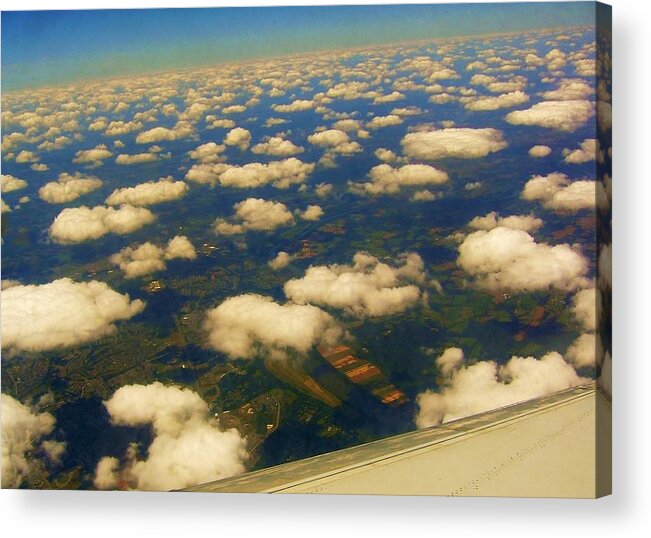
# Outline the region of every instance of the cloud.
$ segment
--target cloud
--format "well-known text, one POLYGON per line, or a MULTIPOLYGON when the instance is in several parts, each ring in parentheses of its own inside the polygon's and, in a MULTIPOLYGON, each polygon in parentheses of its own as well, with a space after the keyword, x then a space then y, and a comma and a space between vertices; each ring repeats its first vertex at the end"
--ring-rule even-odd
POLYGON ((77 283, 68 278, 63 278, 46 284, 38 285, 17 285, 3 290, 1 307, 2 313, 2 348, 23 351, 43 351, 72 346, 97 340, 116 331, 115 321, 129 319, 142 311, 145 305, 141 300, 131 301, 128 295, 119 294, 103 282, 95 281, 77 283))
POLYGON ((208 127, 209 128, 224 128, 229 129, 234 128, 236 124, 234 120, 230 119, 219 118, 212 121, 208 127))
POLYGON ((119 266, 124 273, 126 278, 136 278, 142 276, 149 275, 154 272, 162 271, 166 269, 166 260, 178 258, 189 259, 196 259, 197 255, 195 249, 186 236, 175 236, 164 249, 149 242, 147 242, 137 247, 127 247, 110 257, 110 262, 119 266))
POLYGON ((396 153, 389 149, 385 148, 379 148, 375 150, 374 154, 379 160, 387 163, 396 161, 398 157, 397 157, 396 153))
POLYGON ((4 214, 12 211, 10 207, 4 200, 0 199, 1 213, 4 214))
POLYGON ((531 147, 528 152, 531 157, 538 158, 543 158, 548 156, 552 153, 552 149, 548 146, 544 145, 536 145, 531 147))
POLYGON ((42 469, 44 459, 47 458, 54 463, 58 462, 60 457, 65 450, 65 443, 49 440, 41 441, 42 438, 52 433, 56 422, 54 417, 49 413, 41 413, 23 404, 7 394, 0 395, 2 423, 2 488, 18 488, 23 484, 24 480, 37 470, 42 469))
POLYGON ((139 490, 168 491, 232 476, 243 472, 249 456, 246 449, 246 441, 235 429, 221 430, 215 419, 210 416, 208 405, 198 394, 190 389, 164 385, 158 381, 148 385, 126 385, 117 390, 104 404, 114 425, 135 427, 152 426, 153 440, 147 448, 145 459, 138 459, 137 446, 131 445, 122 463, 115 457, 102 458, 98 463, 95 476, 95 486, 102 489, 112 489, 120 485, 139 490))
POLYGON ((436 359, 436 363, 443 376, 448 377, 462 365, 464 360, 464 351, 460 348, 452 347, 450 348, 446 348, 442 354, 436 359))
POLYGON ((311 134, 308 138, 308 142, 314 145, 326 148, 329 153, 348 155, 359 152, 362 150, 361 146, 356 141, 351 141, 347 133, 341 130, 335 129, 330 129, 311 134))
POLYGON ((566 101, 547 101, 535 104, 531 108, 524 110, 511 112, 504 117, 508 123, 519 125, 528 125, 539 126, 569 132, 574 131, 586 123, 590 118, 594 116, 594 104, 586 100, 570 100, 566 101))
POLYGON ((431 166, 422 164, 411 164, 405 165, 399 168, 394 168, 388 164, 382 164, 374 167, 369 171, 368 176, 371 181, 364 183, 351 183, 350 186, 357 191, 372 194, 394 194, 400 192, 402 187, 406 187, 430 185, 440 185, 446 183, 449 179, 447 173, 431 166))
POLYGON ((136 143, 141 144, 145 144, 166 141, 173 141, 193 137, 195 133, 194 127, 189 122, 179 121, 173 128, 157 127, 139 133, 136 138, 136 143))
POLYGON ((57 241, 63 243, 75 243, 98 238, 110 233, 121 235, 130 233, 139 229, 145 225, 154 222, 155 215, 145 208, 124 205, 117 209, 110 207, 98 206, 91 208, 85 206, 63 209, 55 219, 49 229, 50 236, 57 241))
POLYGON ((77 151, 73 160, 74 163, 100 163, 104 160, 112 156, 114 154, 108 150, 107 146, 103 144, 99 144, 94 148, 87 150, 83 150, 77 151))
POLYGON ((251 150, 253 154, 265 154, 277 156, 291 156, 303 152, 304 148, 293 144, 290 140, 286 140, 279 136, 275 136, 266 140, 265 142, 254 145, 251 150))
POLYGON ((275 271, 279 270, 285 267, 291 263, 296 257, 295 255, 291 255, 284 251, 280 251, 275 258, 268 262, 268 266, 275 271))
POLYGON ((287 207, 283 204, 279 202, 268 201, 260 198, 248 198, 241 202, 234 204, 235 213, 234 218, 239 222, 234 224, 226 222, 222 217, 215 220, 214 227, 214 231, 219 235, 230 235, 242 233, 248 230, 261 231, 271 231, 279 227, 294 224, 294 217, 287 207))
POLYGON ((566 149, 563 150, 564 162, 571 164, 580 164, 591 161, 596 159, 597 153, 599 149, 599 143, 597 139, 584 139, 580 144, 579 148, 574 150, 566 149))
POLYGON ((317 196, 322 198, 327 196, 334 191, 334 187, 332 184, 324 183, 320 183, 315 186, 315 193, 317 196))
POLYGON ((26 181, 7 174, 1 174, 1 193, 7 193, 22 189, 27 187, 28 183, 26 181))
POLYGON ((436 200, 438 197, 437 195, 426 189, 414 192, 409 201, 416 202, 427 202, 436 200))
POLYGON ((341 341, 344 336, 343 330, 333 317, 316 306, 287 303, 283 305, 274 302, 272 298, 254 294, 244 294, 227 299, 215 308, 207 311, 204 327, 208 334, 208 343, 210 347, 225 354, 232 359, 242 358, 250 359, 258 355, 263 355, 281 359, 291 354, 305 355, 315 345, 333 345, 341 341))
POLYGON ((390 114, 386 116, 376 116, 366 123, 366 128, 373 130, 383 128, 385 127, 398 125, 403 123, 403 119, 400 115, 390 114))
POLYGON ((414 421, 419 428, 424 428, 520 402, 530 400, 587 383, 588 379, 579 377, 573 367, 557 352, 550 352, 540 358, 514 356, 502 366, 493 361, 482 361, 467 365, 460 360, 451 368, 451 372, 438 392, 428 390, 417 396, 418 411, 414 421))
POLYGON ((295 184, 303 183, 316 167, 313 163, 305 163, 296 158, 292 157, 281 161, 272 161, 266 164, 258 163, 249 163, 243 166, 224 166, 218 174, 217 179, 222 186, 237 188, 254 188, 269 184, 280 189, 286 189, 295 184))
POLYGON ((310 221, 314 221, 318 220, 323 216, 324 212, 322 208, 318 205, 308 205, 306 210, 298 213, 301 219, 310 221))
POLYGON ((272 109, 280 113, 287 113, 303 111, 311 109, 314 107, 314 102, 309 100, 295 100, 289 104, 276 104, 272 105, 272 109))
POLYGON ((467 110, 476 111, 490 111, 499 109, 512 107, 529 101, 529 96, 525 93, 521 91, 514 91, 494 97, 480 97, 466 102, 464 106, 467 110))
POLYGON ((111 195, 106 200, 106 205, 114 205, 129 204, 135 206, 146 206, 176 200, 184 196, 189 189, 188 185, 182 181, 173 181, 172 177, 162 178, 156 182, 148 182, 139 184, 133 187, 127 187, 115 189, 111 195))
POLYGON ((223 143, 228 146, 237 146, 240 150, 244 150, 249 147, 251 139, 251 133, 246 129, 239 127, 230 130, 224 139, 223 143))
POLYGON ((459 247, 458 265, 470 275, 474 277, 477 285, 490 291, 532 291, 553 288, 565 291, 569 291, 587 286, 586 274, 589 264, 587 259, 567 244, 551 246, 545 243, 536 243, 533 237, 524 231, 501 227, 496 227, 489 231, 481 230, 469 234, 459 247))
POLYGON ((101 187, 103 183, 102 180, 94 176, 85 175, 78 172, 73 175, 66 173, 60 174, 57 181, 47 183, 39 189, 39 197, 46 202, 53 204, 67 203, 76 200, 81 196, 91 192, 101 187))
POLYGON ((481 158, 493 152, 499 151, 509 146, 503 139, 501 131, 490 128, 477 129, 465 128, 446 128, 438 130, 408 133, 401 141, 405 155, 416 159, 435 160, 446 158, 460 158, 464 159, 481 158))
POLYGON ((578 100, 586 99, 596 92, 595 91, 591 84, 584 80, 580 79, 564 79, 559 82, 557 89, 545 92, 542 95, 545 100, 559 101, 578 100))
POLYGON ((571 182, 565 174, 556 172, 543 176, 534 176, 527 181, 521 195, 523 199, 533 201, 537 200, 542 202, 544 206, 552 210, 568 212, 576 212, 582 209, 590 209, 595 207, 596 201, 596 181, 580 180, 571 182))
POLYGON ((421 297, 420 285, 425 281, 424 262, 417 253, 405 253, 398 257, 399 266, 393 267, 364 252, 359 252, 354 255, 352 265, 311 266, 302 278, 289 280, 284 286, 284 292, 288 299, 298 304, 313 304, 337 308, 357 317, 373 317, 396 314, 414 306, 421 297))
POLYGON ((392 93, 384 95, 380 95, 374 98, 373 104, 379 104, 397 101, 399 100, 403 100, 407 97, 405 95, 397 91, 393 91, 392 93))
POLYGON ((146 153, 132 154, 119 154, 116 158, 115 163, 121 165, 129 165, 140 164, 149 162, 153 162, 158 160, 158 153, 150 152, 144 152, 146 153))
POLYGON ((15 160, 18 163, 31 163, 36 162, 40 159, 38 155, 31 151, 22 150, 16 155, 15 160))
POLYGON ((475 229, 482 230, 490 230, 498 227, 502 227, 517 230, 522 230, 528 233, 534 233, 540 229, 543 225, 542 219, 529 215, 514 215, 506 217, 500 217, 498 213, 494 211, 482 217, 475 217, 469 222, 468 226, 475 229))
POLYGON ((597 363, 597 354, 596 337, 594 333, 584 333, 577 338, 568 348, 566 352, 566 359, 570 362, 577 368, 586 367, 595 367, 597 363))
POLYGON ((139 130, 143 129, 143 123, 134 121, 129 122, 119 121, 111 121, 108 125, 104 135, 109 136, 121 136, 128 133, 139 130))

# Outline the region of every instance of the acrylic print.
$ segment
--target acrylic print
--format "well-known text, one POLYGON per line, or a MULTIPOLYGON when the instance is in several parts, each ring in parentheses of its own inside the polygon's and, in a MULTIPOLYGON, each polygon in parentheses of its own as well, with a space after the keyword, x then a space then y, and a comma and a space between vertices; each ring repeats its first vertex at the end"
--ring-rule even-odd
POLYGON ((592 2, 2 12, 2 488, 47 489, 594 497, 610 492, 611 320, 611 108, 610 7, 592 2))

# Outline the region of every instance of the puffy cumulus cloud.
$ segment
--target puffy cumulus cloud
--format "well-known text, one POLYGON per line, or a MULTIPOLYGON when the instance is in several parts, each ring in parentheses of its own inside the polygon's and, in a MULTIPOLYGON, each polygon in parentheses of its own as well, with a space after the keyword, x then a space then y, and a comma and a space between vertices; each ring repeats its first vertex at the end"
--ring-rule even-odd
POLYGON ((46 202, 53 204, 57 204, 70 202, 101 187, 103 183, 101 179, 77 172, 73 175, 66 173, 60 174, 57 181, 45 183, 39 190, 39 197, 46 202))
POLYGON ((39 161, 39 156, 32 151, 22 150, 16 155, 15 160, 18 163, 33 163, 39 161))
POLYGON ((597 364, 597 336, 593 333, 584 333, 577 338, 568 348, 565 355, 568 361, 572 363, 576 368, 589 367, 595 367, 597 364))
POLYGON ((230 119, 218 118, 220 119, 214 119, 208 126, 208 128, 222 128, 229 129, 234 128, 236 124, 234 120, 230 119))
POLYGON ((156 182, 148 182, 139 184, 133 187, 127 187, 115 189, 111 195, 106 200, 106 205, 116 205, 127 204, 135 206, 146 206, 176 200, 184 196, 189 189, 188 185, 182 181, 174 181, 171 177, 163 178, 156 182))
POLYGON ((119 154, 115 160, 116 164, 123 165, 129 165, 140 164, 157 161, 160 155, 156 152, 143 152, 145 153, 131 154, 119 154))
POLYGON ((339 120, 332 125, 333 129, 348 132, 353 132, 358 131, 362 129, 362 125, 360 121, 350 118, 348 118, 339 120))
POLYGON ((287 113, 305 111, 314 108, 314 102, 310 100, 302 100, 298 99, 288 104, 276 104, 272 105, 272 109, 280 113, 287 113))
POLYGON ((525 103, 529 101, 529 96, 525 93, 521 91, 514 91, 494 97, 490 96, 486 97, 481 97, 467 101, 464 106, 467 110, 476 111, 489 111, 512 107, 518 105, 525 103))
POLYGON ((100 489, 112 489, 118 487, 126 487, 140 490, 167 491, 235 475, 244 471, 248 455, 246 448, 246 441, 235 429, 221 430, 215 419, 210 416, 208 405, 198 394, 190 389, 164 385, 158 381, 148 385, 126 385, 117 390, 108 401, 103 402, 114 425, 137 427, 150 426, 154 437, 146 452, 146 458, 139 459, 137 446, 131 444, 122 461, 114 457, 104 457, 97 464, 94 485, 100 489))
POLYGON ((597 103, 597 119, 600 132, 605 132, 609 131, 612 127, 612 105, 608 102, 600 100, 597 103))
POLYGON ((597 326, 598 314, 598 310, 601 304, 601 292, 594 288, 589 288, 577 292, 573 299, 573 310, 576 317, 582 324, 587 331, 595 331, 597 326))
POLYGON ((579 376, 571 365, 557 352, 550 352, 540 358, 514 356, 502 366, 493 361, 482 361, 467 365, 462 361, 458 361, 454 366, 444 384, 438 392, 428 390, 418 395, 417 400, 418 410, 415 420, 417 427, 423 428, 488 411, 497 408, 537 398, 584 384, 590 381, 579 376))
POLYGON ((144 208, 125 205, 117 209, 110 207, 98 206, 91 208, 84 206, 64 209, 56 217, 49 229, 50 236, 57 241, 63 243, 76 243, 99 238, 109 233, 121 235, 127 234, 137 230, 147 224, 154 222, 155 218, 154 214, 144 208))
POLYGON ((303 147, 295 145, 289 140, 287 140, 279 136, 269 137, 265 142, 254 145, 251 150, 254 154, 266 154, 276 156, 288 156, 295 155, 304 151, 303 147))
POLYGON ((545 100, 561 101, 586 99, 596 92, 595 91, 591 84, 584 80, 578 79, 564 79, 559 82, 557 89, 545 92, 542 95, 545 100))
POLYGON ((548 146, 544 145, 536 145, 531 147, 528 152, 531 157, 536 158, 543 158, 548 156, 552 153, 552 149, 548 146))
POLYGON ((375 150, 374 154, 379 160, 383 162, 387 162, 387 163, 396 161, 398 157, 397 157, 396 153, 389 149, 385 148, 379 148, 375 150))
POLYGON ((386 164, 382 164, 374 167, 369 171, 368 176, 371 181, 364 183, 351 183, 351 188, 357 191, 372 194, 394 194, 400 192, 401 188, 405 187, 431 185, 440 185, 446 183, 449 179, 447 173, 431 166, 422 164, 411 164, 405 165, 399 168, 394 168, 390 165, 386 164))
POLYGON ((179 121, 173 128, 156 127, 139 133, 136 138, 136 143, 141 144, 146 144, 165 141, 173 141, 193 137, 195 134, 195 130, 191 123, 183 121, 179 121))
POLYGON ((324 212, 322 208, 318 205, 310 205, 303 211, 298 213, 301 219, 310 221, 314 221, 318 220, 323 216, 324 212))
POLYGON ((268 262, 268 266, 272 269, 276 271, 281 269, 285 267, 291 263, 296 257, 295 255, 291 255, 284 251, 280 251, 273 259, 268 262))
POLYGON ((460 348, 452 347, 450 348, 446 348, 442 354, 436 358, 436 364, 444 377, 448 377, 462 365, 464 360, 464 351, 460 348))
POLYGON ((240 150, 244 150, 249 147, 251 140, 251 133, 246 129, 240 127, 236 127, 228 132, 225 137, 223 143, 228 146, 237 146, 240 150))
POLYGON ((236 223, 230 223, 221 218, 216 219, 214 226, 214 231, 219 235, 230 235, 242 233, 248 230, 261 231, 271 231, 279 227, 294 224, 294 217, 287 207, 283 203, 270 201, 258 198, 249 198, 241 202, 234 204, 236 223))
POLYGON ((420 287, 425 281, 424 262, 417 253, 405 253, 398 257, 398 265, 393 267, 364 252, 359 252, 354 255, 352 265, 311 266, 302 278, 289 280, 284 286, 285 295, 296 304, 313 304, 333 307, 360 318, 390 315, 402 312, 415 305, 422 295, 420 287))
POLYGON ((376 116, 366 123, 366 128, 374 130, 390 126, 393 126, 402 124, 404 120, 400 115, 390 114, 386 116, 376 116))
POLYGON ((591 161, 596 159, 599 148, 599 144, 597 139, 585 139, 580 143, 579 148, 572 150, 566 148, 563 150, 564 160, 566 163, 575 164, 580 164, 591 161))
POLYGON ((439 196, 426 189, 414 192, 410 198, 410 201, 415 202, 427 202, 436 200, 439 196))
POLYGON ((1 193, 7 193, 25 188, 29 185, 26 181, 7 174, 2 174, 0 179, 1 183, 1 193))
POLYGON ((475 217, 469 222, 468 226, 475 229, 482 230, 491 230, 498 227, 502 227, 517 230, 522 230, 528 233, 535 233, 544 225, 543 220, 532 215, 515 215, 504 217, 500 217, 498 213, 494 211, 484 216, 475 217))
POLYGON ((280 189, 286 189, 295 184, 303 183, 316 167, 313 163, 306 163, 296 158, 292 157, 279 161, 272 161, 268 163, 251 163, 241 166, 223 166, 217 177, 217 181, 224 187, 245 188, 254 188, 269 184, 280 189))
POLYGON ((42 468, 44 457, 56 464, 64 452, 66 447, 65 443, 42 439, 52 433, 56 422, 54 417, 49 413, 42 413, 23 404, 9 395, 0 395, 2 423, 2 488, 18 488, 38 468, 42 468))
POLYGON ((374 98, 373 104, 379 104, 397 101, 406 99, 405 95, 397 91, 394 91, 389 94, 384 95, 380 95, 374 98))
POLYGON ((166 248, 162 248, 151 243, 147 242, 136 247, 127 247, 110 257, 110 262, 119 266, 127 278, 135 278, 166 269, 166 260, 178 258, 189 259, 194 259, 197 257, 196 250, 186 236, 176 236, 170 240, 166 248))
POLYGON ((553 246, 543 243, 536 243, 533 237, 523 230, 516 230, 504 227, 496 227, 489 231, 479 230, 468 235, 459 247, 458 265, 470 275, 474 277, 478 286, 491 291, 530 291, 554 288, 565 291, 569 291, 587 286, 588 260, 568 244, 561 244, 553 246))
POLYGON ((362 149, 359 143, 351 141, 347 133, 341 130, 335 129, 326 130, 314 133, 308 136, 308 142, 314 145, 321 147, 326 148, 329 153, 349 155, 355 153, 360 152, 362 149))
POLYGON ((74 163, 93 163, 95 164, 100 163, 104 160, 112 156, 113 154, 103 143, 94 148, 87 150, 81 150, 77 151, 73 160, 74 163))
POLYGON ((0 199, 0 203, 1 213, 4 214, 12 211, 10 207, 4 200, 0 199))
POLYGON ((460 158, 464 159, 479 158, 506 148, 508 144, 504 141, 501 131, 490 128, 475 129, 469 128, 443 128, 445 129, 410 133, 405 135, 401 142, 405 155, 415 159, 434 160, 446 158, 460 158))
POLYGON ((125 134, 143 129, 143 123, 138 121, 132 121, 128 122, 122 121, 111 121, 108 125, 105 132, 105 136, 121 136, 125 134))
POLYGON ((590 209, 595 207, 596 201, 596 182, 589 180, 580 180, 571 182, 565 174, 556 172, 543 176, 534 176, 526 183, 521 195, 523 199, 534 201, 541 201, 545 207, 553 210, 565 212, 575 212, 582 209, 590 209))
POLYGON ((3 290, 1 307, 2 317, 2 348, 21 351, 43 351, 77 345, 96 340, 116 331, 115 321, 129 319, 142 311, 145 305, 141 300, 131 301, 128 295, 116 292, 103 282, 95 281, 76 283, 67 277, 46 284, 38 285, 16 285, 3 290))
POLYGON ((594 116, 594 104, 586 100, 568 100, 566 101, 546 101, 538 103, 525 110, 511 112, 504 117, 508 123, 519 125, 526 125, 539 126, 569 132, 574 131, 586 123, 590 118, 594 116))
POLYGON ((232 359, 242 358, 247 359, 260 355, 281 359, 293 354, 304 355, 315 345, 333 345, 341 340, 345 335, 343 330, 334 318, 316 306, 287 303, 283 305, 274 302, 272 298, 254 294, 244 294, 227 299, 215 308, 207 311, 204 326, 208 334, 208 343, 210 347, 225 354, 232 359))
POLYGON ((327 196, 333 192, 334 188, 335 187, 331 184, 325 183, 320 183, 315 186, 315 193, 318 197, 323 198, 327 196))
POLYGON ((188 171, 185 176, 186 180, 199 184, 215 185, 219 180, 221 173, 233 166, 220 162, 216 163, 204 163, 193 165, 188 171))
POLYGON ((221 155, 226 149, 225 145, 213 142, 209 142, 199 146, 188 153, 189 157, 194 160, 204 163, 210 163, 219 161, 223 158, 221 155))

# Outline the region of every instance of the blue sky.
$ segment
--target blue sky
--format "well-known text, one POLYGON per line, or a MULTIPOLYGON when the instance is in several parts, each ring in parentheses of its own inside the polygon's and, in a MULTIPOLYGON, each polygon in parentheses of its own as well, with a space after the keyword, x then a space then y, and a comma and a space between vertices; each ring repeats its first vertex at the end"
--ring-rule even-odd
POLYGON ((591 24, 594 20, 594 3, 590 2, 564 3, 562 11, 553 3, 362 6, 122 10, 2 12, 2 88, 6 90, 24 87, 50 85, 85 79, 115 76, 209 64, 243 59, 389 42, 575 24, 591 24))

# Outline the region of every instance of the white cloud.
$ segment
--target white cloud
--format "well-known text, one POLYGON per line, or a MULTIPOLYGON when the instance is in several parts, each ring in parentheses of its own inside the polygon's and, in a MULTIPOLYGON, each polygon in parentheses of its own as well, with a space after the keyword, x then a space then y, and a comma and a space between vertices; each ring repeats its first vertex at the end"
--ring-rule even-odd
POLYGON ((565 291, 569 291, 587 286, 588 260, 566 243, 553 246, 543 243, 536 243, 533 237, 524 231, 501 227, 497 227, 489 231, 481 230, 469 234, 459 247, 459 256, 457 262, 462 269, 475 278, 478 286, 491 291, 511 290, 516 291, 530 291, 554 288, 565 291))
POLYGON ((577 318, 582 324, 587 331, 595 331, 597 326, 598 310, 601 304, 601 292, 594 288, 589 288, 577 292, 573 299, 573 310, 577 318))
POLYGON ((141 130, 143 127, 143 123, 133 121, 129 122, 119 121, 111 121, 108 126, 105 132, 105 136, 121 136, 129 133, 133 131, 141 130))
POLYGON ((590 118, 594 116, 594 104, 586 100, 569 100, 565 101, 545 101, 534 105, 530 108, 525 110, 511 112, 504 117, 508 123, 519 125, 532 125, 555 129, 568 132, 574 131, 586 123, 590 118))
POLYGON ((468 226, 475 229, 482 230, 490 230, 499 227, 503 227, 516 230, 522 230, 528 233, 533 233, 539 230, 543 225, 542 219, 529 215, 514 215, 506 217, 500 217, 498 213, 494 211, 484 216, 475 217, 469 222, 468 226))
POLYGON ((419 285, 425 282, 424 262, 417 253, 405 253, 398 258, 399 265, 393 267, 366 253, 358 252, 353 258, 353 265, 311 266, 302 278, 289 280, 284 286, 285 295, 296 304, 316 304, 340 309, 358 317, 374 317, 395 314, 414 306, 421 297, 419 285))
POLYGON ((85 206, 63 209, 55 219, 49 229, 50 236, 61 243, 75 243, 98 238, 110 233, 122 235, 130 233, 155 220, 155 216, 148 209, 125 205, 117 209, 110 207, 98 206, 91 208, 85 206))
POLYGON ((39 161, 39 156, 32 151, 22 150, 16 155, 15 159, 17 163, 31 163, 39 161))
POLYGON ((570 182, 565 174, 556 172, 543 176, 534 176, 526 183, 522 193, 522 198, 526 200, 540 200, 545 207, 553 210, 569 212, 575 212, 582 209, 590 209, 595 207, 596 201, 596 181, 582 180, 570 182))
POLYGON ((571 150, 567 148, 563 150, 564 162, 572 164, 580 164, 591 161, 596 159, 597 153, 599 149, 599 144, 597 139, 584 139, 580 144, 578 149, 571 150))
POLYGON ((101 144, 92 149, 77 151, 73 160, 74 163, 100 163, 104 160, 112 156, 112 152, 108 150, 107 145, 101 144))
POLYGON ((544 145, 535 145, 529 149, 529 155, 534 158, 543 158, 548 156, 552 153, 552 149, 548 146, 544 145))
POLYGON ((568 348, 565 355, 568 361, 578 368, 585 367, 595 367, 597 363, 597 356, 596 335, 593 333, 584 333, 577 338, 568 348))
POLYGON ((324 212, 322 208, 318 205, 308 205, 305 211, 299 212, 300 218, 310 221, 314 221, 318 220, 323 216, 324 212))
POLYGON ((148 275, 154 272, 162 271, 166 269, 166 260, 178 258, 189 259, 195 259, 197 256, 195 249, 186 236, 175 236, 168 244, 165 249, 148 242, 135 247, 127 247, 110 257, 110 262, 119 266, 127 278, 136 278, 142 276, 148 275))
POLYGON ((221 155, 226 149, 225 145, 219 144, 219 145, 214 142, 209 142, 199 146, 188 153, 189 157, 194 160, 204 163, 216 162, 222 158, 221 155))
POLYGON ((65 443, 49 440, 41 441, 42 438, 52 433, 56 422, 54 417, 49 413, 41 413, 28 407, 7 394, 1 394, 2 435, 2 488, 18 488, 37 469, 42 468, 42 457, 37 456, 38 451, 56 463, 65 450, 65 443))
POLYGON ((595 91, 591 84, 584 80, 578 79, 564 79, 560 81, 556 90, 544 92, 542 95, 545 100, 562 101, 586 99, 596 92, 595 91))
POLYGON ((508 145, 503 139, 501 131, 490 128, 477 129, 465 128, 447 128, 438 130, 408 133, 401 141, 404 153, 408 156, 416 159, 435 160, 446 158, 461 158, 465 159, 480 158, 503 149, 508 145))
POLYGON ((467 110, 476 111, 490 111, 499 109, 512 107, 529 101, 529 96, 525 93, 521 91, 515 91, 506 94, 502 94, 496 97, 480 97, 466 102, 464 106, 467 110))
POLYGON ((145 459, 138 459, 136 446, 132 445, 127 452, 124 464, 112 457, 101 458, 96 469, 95 486, 104 489, 114 488, 121 483, 125 483, 131 488, 140 490, 167 491, 228 477, 243 472, 248 458, 245 439, 234 429, 222 431, 215 419, 210 416, 208 406, 198 394, 190 389, 164 385, 158 382, 147 385, 126 385, 117 390, 109 400, 104 403, 113 424, 133 427, 152 426, 153 440, 147 448, 145 459))
POLYGON ((121 294, 113 290, 106 283, 95 281, 76 283, 66 277, 46 284, 38 285, 17 285, 3 290, 1 307, 2 313, 2 348, 29 351, 42 351, 77 345, 95 340, 115 332, 115 321, 129 319, 143 310, 145 304, 139 300, 131 301, 128 295, 121 294))
POLYGON ((150 152, 143 152, 145 153, 131 154, 119 154, 116 158, 115 163, 121 165, 129 165, 140 164, 149 162, 153 162, 158 160, 158 153, 150 152))
POLYGON ((215 308, 207 312, 204 327, 208 334, 208 343, 212 348, 225 354, 232 359, 242 358, 249 359, 259 355, 266 355, 281 359, 292 353, 304 355, 315 345, 332 345, 341 341, 345 334, 334 318, 316 306, 308 305, 286 304, 282 305, 275 302, 271 298, 255 294, 244 294, 227 299, 215 308))
POLYGON ((393 91, 392 93, 385 95, 380 95, 374 98, 373 104, 379 104, 401 100, 403 100, 407 97, 405 95, 397 91, 393 91))
POLYGON ((347 133, 341 130, 335 129, 326 130, 314 133, 308 136, 308 142, 314 145, 326 148, 329 153, 348 155, 359 152, 362 150, 361 146, 356 141, 351 141, 347 133))
POLYGON ((12 211, 10 207, 4 200, 0 199, 0 201, 1 213, 4 214, 12 211))
POLYGON ((65 173, 60 174, 57 181, 47 183, 39 189, 39 197, 46 202, 53 204, 67 203, 76 200, 81 196, 97 189, 102 186, 102 180, 94 176, 85 175, 78 172, 73 175, 65 173))
POLYGON ((436 359, 436 363, 443 376, 448 377, 462 365, 464 360, 464 351, 460 348, 452 347, 450 348, 446 348, 442 354, 436 359))
POLYGON ((157 127, 139 133, 136 138, 136 143, 141 144, 145 144, 166 141, 173 141, 186 138, 192 138, 195 134, 194 128, 189 122, 179 121, 173 128, 157 127))
POLYGON ((588 379, 579 377, 573 367, 566 362, 558 352, 550 352, 540 358, 514 356, 502 366, 493 361, 482 361, 466 366, 461 360, 455 364, 439 392, 427 391, 418 395, 417 402, 419 409, 415 419, 417 426, 423 428, 491 410, 497 408, 536 398, 587 383, 588 379))
POLYGON ((382 164, 374 167, 369 171, 368 176, 371 181, 364 183, 351 183, 351 187, 356 190, 370 194, 394 194, 400 192, 402 187, 420 186, 429 185, 440 185, 446 183, 449 179, 447 173, 431 166, 422 164, 411 164, 405 165, 399 168, 394 168, 390 165, 386 164, 382 164))
POLYGON ((175 181, 170 177, 166 178, 162 178, 156 182, 148 182, 139 184, 133 187, 127 187, 115 189, 111 195, 106 200, 106 205, 114 205, 129 204, 135 206, 147 206, 179 199, 185 195, 189 189, 187 184, 182 181, 175 181))
POLYGON ((281 161, 272 161, 266 164, 258 163, 249 163, 243 166, 225 166, 218 176, 219 183, 224 187, 245 188, 254 188, 269 184, 280 189, 286 189, 295 184, 303 183, 316 167, 313 163, 305 163, 296 158, 292 157, 281 161))
POLYGON ((232 167, 232 166, 225 163, 200 163, 192 166, 186 174, 185 179, 198 184, 204 184, 215 185, 218 181, 221 174, 226 170, 232 167))
POLYGON ((288 156, 295 155, 304 151, 304 148, 293 144, 290 140, 286 140, 279 136, 274 136, 261 143, 254 145, 251 150, 253 154, 265 154, 277 156, 288 156))
POLYGON ((222 217, 215 220, 214 227, 215 232, 220 235, 230 235, 242 233, 248 230, 261 231, 271 231, 279 227, 294 224, 294 217, 287 207, 283 204, 279 202, 268 201, 260 198, 249 198, 241 202, 234 204, 235 213, 234 217, 238 222, 234 224, 226 222, 222 217))
POLYGON ((175 236, 169 241, 165 251, 165 259, 171 259, 180 258, 189 260, 196 259, 197 255, 196 251, 194 247, 186 236, 175 236))
POLYGON ((239 127, 230 130, 224 139, 223 143, 228 146, 237 146, 240 150, 244 150, 249 147, 251 139, 251 133, 246 129, 239 127))
POLYGON ((327 196, 331 193, 333 192, 334 188, 332 184, 324 183, 320 183, 316 185, 315 189, 315 193, 317 196, 322 198, 327 196))
POLYGON ((281 269, 285 267, 291 263, 296 257, 295 255, 291 255, 284 251, 280 251, 275 258, 269 261, 268 264, 270 268, 276 271, 281 269))
POLYGON ((6 193, 11 192, 22 189, 28 186, 28 184, 26 181, 7 174, 1 174, 1 192, 6 193))
POLYGON ((272 109, 280 113, 286 113, 303 111, 311 109, 314 107, 314 102, 309 100, 295 100, 289 104, 276 104, 272 105, 272 109))
POLYGON ((433 201, 437 199, 437 195, 426 189, 414 192, 411 197, 410 200, 414 202, 424 202, 433 201))
POLYGON ((403 118, 400 116, 394 114, 390 114, 386 116, 376 116, 366 123, 366 128, 373 130, 382 128, 390 126, 398 125, 403 123, 403 118))
POLYGON ((379 160, 387 163, 396 161, 397 157, 396 153, 389 149, 385 148, 379 148, 375 150, 374 154, 379 160))

